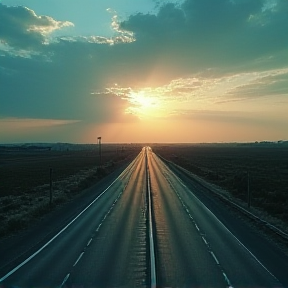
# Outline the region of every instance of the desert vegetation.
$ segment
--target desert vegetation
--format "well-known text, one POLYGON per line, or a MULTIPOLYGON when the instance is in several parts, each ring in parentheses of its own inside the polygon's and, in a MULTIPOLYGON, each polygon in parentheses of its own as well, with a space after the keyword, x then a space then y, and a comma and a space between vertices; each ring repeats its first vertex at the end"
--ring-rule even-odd
MULTIPOLYGON (((102 167, 100 168, 100 159, 98 147, 94 145, 82 149, 80 146, 76 149, 65 148, 56 150, 50 147, 42 148, 37 147, 23 148, 0 146, 0 236, 3 237, 23 229, 50 211, 68 202, 86 188, 94 184, 106 175, 131 160, 140 152, 142 145, 106 145, 102 148, 102 167), (52 177, 53 183, 53 200, 51 208, 49 199, 50 185, 50 168, 53 169, 52 177)), ((234 197, 247 203, 248 177, 249 173, 249 186, 251 193, 251 208, 256 208, 281 221, 287 226, 288 222, 288 148, 287 143, 256 143, 252 144, 158 144, 151 145, 154 152, 190 171, 196 175, 226 190, 234 197)))
POLYGON ((89 187, 117 168, 132 160, 140 151, 142 147, 133 145, 107 145, 102 145, 102 164, 100 168, 100 157, 98 146, 94 145, 87 147, 78 146, 75 150, 69 148, 61 149, 55 149, 51 147, 44 148, 35 146, 22 147, 0 146, 0 173, 1 177, 0 186, 0 237, 7 236, 29 226, 32 223, 43 216, 50 211, 64 204, 89 187), (52 170, 52 181, 53 195, 52 202, 50 202, 50 167, 52 170))
POLYGON ((186 144, 180 145, 153 145, 153 151, 166 159, 175 163, 210 182, 215 184, 225 189, 235 197, 247 203, 248 193, 248 173, 249 175, 249 187, 251 194, 251 207, 258 208, 272 216, 288 224, 288 146, 286 142, 280 143, 262 143, 240 144, 206 144, 190 145, 186 144))

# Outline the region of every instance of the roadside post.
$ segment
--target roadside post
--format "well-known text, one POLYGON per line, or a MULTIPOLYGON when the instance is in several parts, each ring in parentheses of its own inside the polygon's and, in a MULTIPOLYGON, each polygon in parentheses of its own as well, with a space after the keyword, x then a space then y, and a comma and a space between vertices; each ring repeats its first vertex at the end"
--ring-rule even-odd
POLYGON ((96 138, 98 139, 99 149, 100 164, 100 167, 102 167, 102 156, 101 141, 101 137, 96 138))

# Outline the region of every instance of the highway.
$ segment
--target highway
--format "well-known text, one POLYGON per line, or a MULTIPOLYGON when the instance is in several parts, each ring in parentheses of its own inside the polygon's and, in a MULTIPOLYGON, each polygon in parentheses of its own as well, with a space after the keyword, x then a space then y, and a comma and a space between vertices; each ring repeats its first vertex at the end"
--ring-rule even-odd
POLYGON ((249 246, 236 232, 245 231, 239 225, 239 230, 235 227, 239 221, 230 217, 227 223, 221 220, 229 217, 229 211, 225 211, 209 204, 209 201, 196 195, 200 193, 192 187, 171 170, 148 146, 143 149, 127 168, 102 191, 98 191, 94 199, 45 243, 39 247, 28 257, 3 274, 0 268, 0 287, 199 287, 288 287, 285 277, 280 280, 276 273, 279 267, 287 267, 286 256, 273 258, 272 269, 268 269, 266 263, 262 263, 249 246), (235 230, 229 229, 230 224, 235 230))

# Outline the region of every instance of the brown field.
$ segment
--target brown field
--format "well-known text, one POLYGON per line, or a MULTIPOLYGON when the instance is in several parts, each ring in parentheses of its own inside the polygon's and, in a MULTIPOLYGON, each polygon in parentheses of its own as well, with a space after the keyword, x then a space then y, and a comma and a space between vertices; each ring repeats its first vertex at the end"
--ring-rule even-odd
POLYGON ((183 167, 206 180, 219 186, 230 192, 233 196, 247 202, 248 180, 247 174, 249 174, 251 197, 251 207, 256 207, 281 220, 288 225, 288 150, 287 143, 283 144, 279 143, 256 143, 254 144, 202 144, 194 145, 190 144, 174 145, 152 145, 153 151, 157 153, 161 156, 183 167))
POLYGON ((129 145, 122 145, 102 144, 102 168, 99 170, 100 160, 98 145, 92 146, 88 149, 76 151, 66 149, 62 151, 56 151, 47 149, 29 148, 14 149, 1 146, 0 149, 0 237, 6 236, 28 226, 34 219, 42 216, 47 213, 52 209, 66 202, 82 191, 86 188, 94 184, 106 175, 122 165, 133 159, 140 151, 143 146, 129 145), (52 205, 50 205, 50 168, 52 168, 53 198, 52 205))

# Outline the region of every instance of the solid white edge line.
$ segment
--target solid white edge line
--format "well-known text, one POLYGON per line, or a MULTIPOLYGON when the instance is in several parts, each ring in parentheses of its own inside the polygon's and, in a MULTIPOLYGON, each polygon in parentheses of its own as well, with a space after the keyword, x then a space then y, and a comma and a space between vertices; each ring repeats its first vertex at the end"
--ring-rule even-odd
POLYGON ((152 212, 151 203, 152 205, 151 199, 150 180, 150 176, 148 166, 148 158, 147 149, 146 151, 146 166, 147 180, 148 198, 149 204, 148 202, 149 208, 149 229, 150 257, 151 280, 151 286, 152 288, 156 288, 156 272, 154 244, 153 234, 152 219, 152 212))
MULTIPOLYGON (((187 187, 186 187, 189 192, 202 204, 204 208, 208 210, 213 216, 224 228, 239 244, 240 245, 255 259, 255 261, 259 263, 259 265, 263 267, 263 269, 267 271, 267 273, 271 275, 275 280, 281 284, 281 283, 277 278, 277 277, 272 274, 260 261, 235 235, 224 225, 224 223, 219 220, 216 216, 200 199, 187 187)), ((169 169, 176 179, 178 179, 179 182, 182 183, 182 181, 172 170, 168 168, 166 164, 154 153, 166 167, 168 169, 169 169)), ((224 273, 226 277, 226 274, 224 273)), ((229 282, 229 279, 227 278, 228 280, 229 282)), ((231 285, 230 283, 229 285, 231 285)))
POLYGON ((85 208, 70 222, 44 245, 25 260, 1 278, 0 279, 0 283, 6 279, 18 270, 32 259, 37 255, 52 242, 62 233, 74 222, 90 207, 103 196, 103 195, 118 179, 122 177, 123 174, 127 172, 136 161, 137 159, 141 154, 141 151, 136 157, 120 175, 100 194, 85 208))

